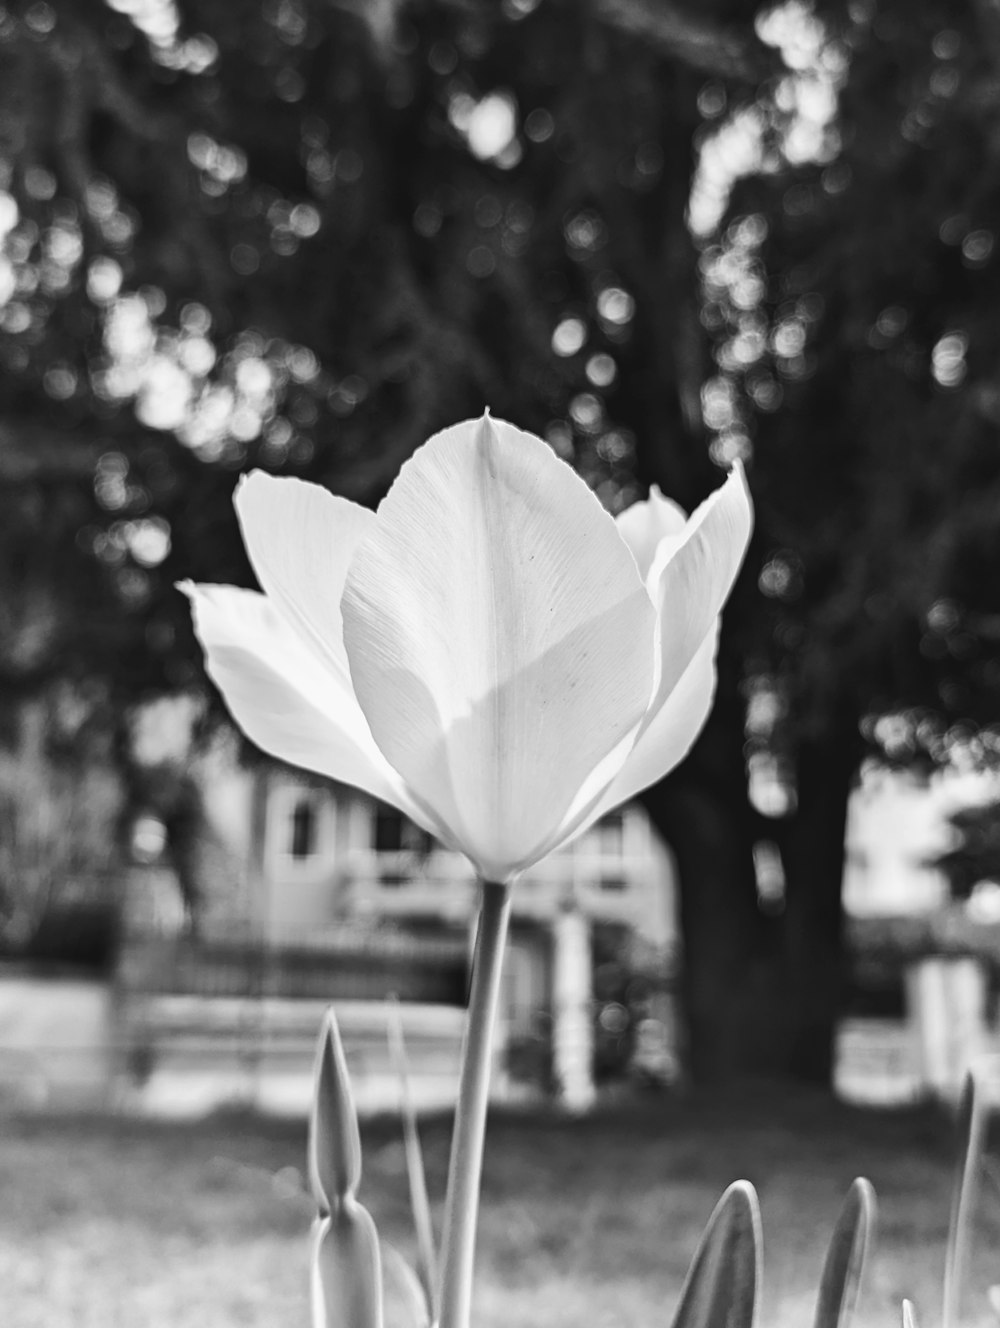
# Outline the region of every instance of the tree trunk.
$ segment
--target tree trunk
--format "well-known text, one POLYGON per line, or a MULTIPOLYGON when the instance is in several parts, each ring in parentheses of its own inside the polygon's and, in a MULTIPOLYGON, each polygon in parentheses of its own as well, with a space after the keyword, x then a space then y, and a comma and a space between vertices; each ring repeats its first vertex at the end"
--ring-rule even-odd
POLYGON ((802 1082, 832 1086, 836 1029, 842 1003, 845 961, 842 898, 847 810, 852 783, 858 767, 861 745, 856 715, 842 714, 826 734, 801 740, 796 762, 797 808, 781 840, 786 882, 786 903, 784 919, 788 1022, 789 1074, 802 1082))
POLYGON ((758 910, 753 852, 755 815, 748 800, 743 750, 743 702, 734 679, 721 678, 716 706, 693 750, 677 771, 643 795, 647 811, 673 852, 678 870, 681 933, 684 947, 682 988, 689 1070, 698 1084, 723 1084, 751 1074, 773 1074, 780 1059, 773 978, 776 951, 774 922, 758 910))
POLYGON ((744 704, 735 680, 720 661, 719 695, 706 727, 686 761, 670 777, 644 794, 646 810, 675 855, 679 881, 680 924, 684 954, 682 994, 688 1039, 688 1065, 695 1082, 721 1085, 745 1078, 785 1078, 824 1087, 832 1087, 837 1022, 841 1011, 845 954, 841 898, 848 800, 862 750, 856 716, 842 713, 826 733, 799 741, 796 766, 797 810, 786 822, 775 822, 768 835, 749 802, 743 754, 744 704), (779 917, 766 916, 759 908, 753 854, 755 839, 771 837, 780 845, 786 880, 785 909, 779 917))

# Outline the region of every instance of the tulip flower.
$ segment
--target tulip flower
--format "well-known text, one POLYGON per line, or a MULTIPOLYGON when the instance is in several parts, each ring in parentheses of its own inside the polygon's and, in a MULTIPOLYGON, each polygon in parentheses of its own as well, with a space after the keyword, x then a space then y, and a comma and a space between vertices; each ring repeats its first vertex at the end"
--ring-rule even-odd
POLYGON ((506 883, 580 833, 607 811, 665 775, 687 753, 712 704, 718 615, 743 558, 751 526, 751 506, 740 467, 689 519, 658 492, 613 520, 584 483, 542 440, 488 416, 443 430, 413 454, 375 513, 307 482, 255 472, 239 484, 234 500, 247 550, 264 592, 186 585, 210 674, 242 729, 266 752, 383 798, 472 862, 483 880, 506 883))
POLYGON ((604 814, 665 774, 687 753, 711 706, 719 613, 742 561, 751 528, 750 502, 740 467, 689 519, 657 491, 614 521, 579 477, 542 440, 486 415, 435 434, 407 463, 375 513, 304 482, 253 473, 238 486, 234 503, 262 594, 218 586, 185 586, 212 676, 244 732, 269 753, 367 791, 392 804, 470 860, 484 882, 444 1215, 438 1328, 468 1328, 493 1025, 498 1003, 512 880, 604 814))

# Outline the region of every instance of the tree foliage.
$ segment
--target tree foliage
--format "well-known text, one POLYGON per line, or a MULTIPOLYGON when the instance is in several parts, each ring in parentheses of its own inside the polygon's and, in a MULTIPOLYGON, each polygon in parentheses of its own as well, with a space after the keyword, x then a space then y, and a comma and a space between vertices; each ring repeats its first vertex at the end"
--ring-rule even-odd
POLYGON ((7 675, 31 679, 71 667, 108 676, 127 691, 187 683, 196 657, 172 583, 178 573, 232 581, 249 577, 227 504, 235 472, 252 465, 308 476, 366 502, 378 498, 413 447, 443 423, 491 407, 545 433, 615 507, 637 495, 642 470, 662 476, 690 504, 713 482, 703 449, 673 447, 671 433, 698 434, 698 318, 691 243, 684 225, 700 84, 713 72, 747 89, 773 58, 745 22, 753 6, 706 17, 639 3, 452 6, 432 3, 361 8, 297 1, 230 6, 198 0, 155 31, 102 5, 34 4, 3 19, 6 297, 0 339, 8 436, 0 440, 0 480, 14 492, 19 525, 7 535, 26 571, 4 597, 12 626, 7 675))
MULTIPOLYGON (((917 6, 889 3, 818 6, 827 33, 819 52, 839 85, 831 148, 797 169, 752 174, 736 188, 723 258, 763 284, 762 298, 749 312, 738 307, 739 286, 712 290, 718 341, 757 336, 730 373, 739 419, 752 430, 755 480, 765 542, 761 584, 769 611, 760 645, 764 671, 773 671, 795 731, 828 729, 846 709, 866 720, 866 733, 891 759, 946 758, 949 740, 977 734, 983 756, 995 751, 995 738, 980 729, 995 720, 1000 667, 997 565, 1000 560, 1000 461, 995 444, 997 422, 995 221, 1000 183, 996 136, 1000 69, 995 20, 986 6, 952 6, 928 0, 917 6)), ((772 122, 789 102, 778 83, 772 97, 772 122)))

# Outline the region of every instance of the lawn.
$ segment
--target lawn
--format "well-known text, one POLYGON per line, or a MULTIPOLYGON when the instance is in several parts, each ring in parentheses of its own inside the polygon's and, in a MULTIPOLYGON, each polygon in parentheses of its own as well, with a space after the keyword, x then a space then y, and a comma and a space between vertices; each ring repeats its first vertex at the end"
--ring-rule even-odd
MULTIPOLYGON (((933 1112, 861 1112, 807 1098, 722 1105, 691 1099, 630 1105, 575 1123, 544 1115, 500 1115, 492 1121, 488 1143, 475 1322, 477 1328, 603 1328, 666 1325, 701 1227, 726 1182, 748 1177, 762 1196, 766 1283, 760 1323, 770 1328, 807 1328, 825 1243, 843 1192, 856 1173, 868 1174, 880 1194, 879 1239, 863 1302, 862 1323, 896 1325, 902 1296, 915 1298, 925 1325, 937 1323, 951 1175, 951 1140, 948 1122, 933 1112)), ((6 1328, 237 1328, 306 1326, 306 1235, 312 1210, 300 1187, 305 1135, 301 1124, 220 1116, 193 1126, 122 1120, 5 1119, 0 1144, 0 1322, 6 1328)), ((388 1241, 411 1250, 404 1163, 396 1122, 382 1120, 366 1127, 363 1196, 388 1241)), ((992 1322, 984 1291, 1000 1270, 1000 1193, 989 1179, 983 1191, 967 1316, 979 1324, 992 1322)), ((447 1155, 448 1121, 436 1120, 422 1126, 432 1195, 441 1199, 447 1155)), ((391 1297, 387 1328, 401 1322, 391 1297)))

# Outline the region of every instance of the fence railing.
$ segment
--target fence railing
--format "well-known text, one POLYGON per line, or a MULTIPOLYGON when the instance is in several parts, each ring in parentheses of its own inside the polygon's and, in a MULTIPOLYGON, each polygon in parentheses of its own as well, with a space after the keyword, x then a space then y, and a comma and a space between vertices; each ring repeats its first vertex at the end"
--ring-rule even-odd
POLYGON ((470 956, 465 938, 420 937, 376 932, 346 934, 324 938, 322 947, 300 940, 271 945, 240 938, 231 941, 193 936, 130 938, 122 944, 118 966, 118 985, 123 994, 284 999, 379 1000, 393 994, 403 1001, 462 1006, 466 999, 470 956))

